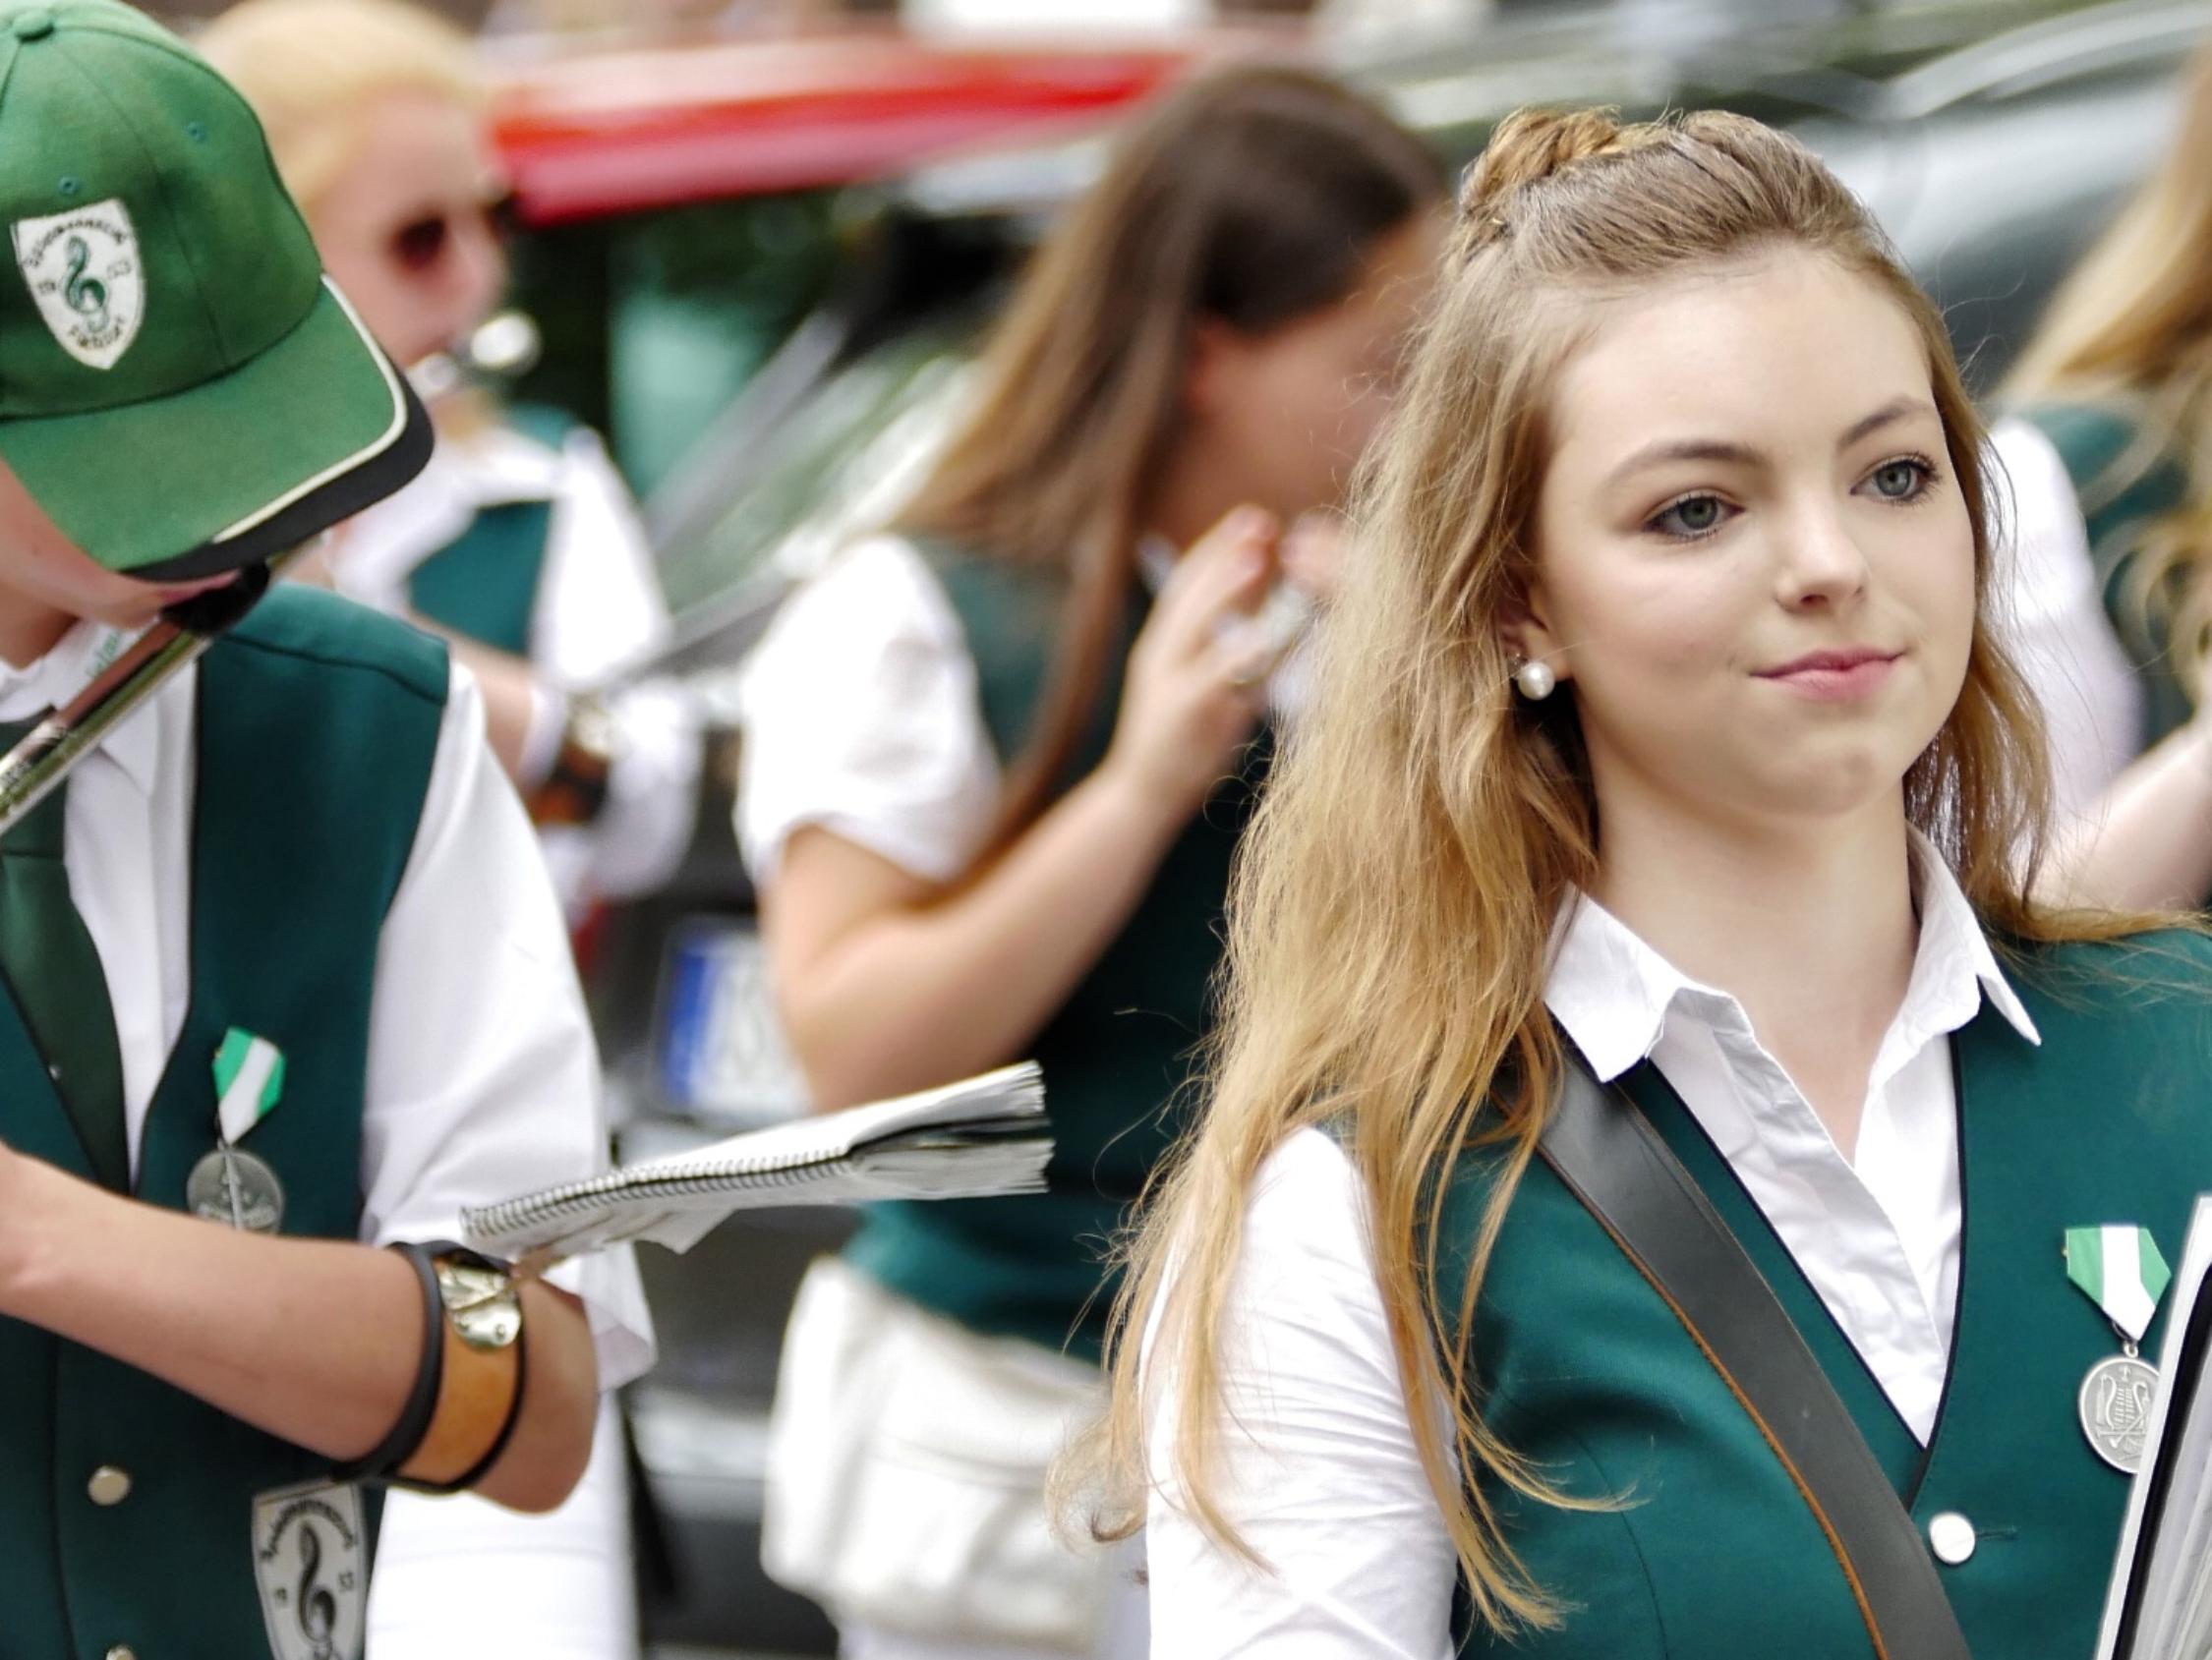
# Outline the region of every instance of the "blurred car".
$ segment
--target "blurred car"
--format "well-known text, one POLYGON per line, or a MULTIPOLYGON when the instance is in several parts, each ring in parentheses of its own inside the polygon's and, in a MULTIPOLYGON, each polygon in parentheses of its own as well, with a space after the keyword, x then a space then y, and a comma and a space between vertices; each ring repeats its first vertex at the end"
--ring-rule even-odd
MULTIPOLYGON (((518 254, 521 299, 547 325, 547 360, 525 388, 603 424, 645 498, 677 634, 656 667, 680 673, 727 727, 735 666, 785 592, 860 527, 882 520, 945 428, 969 350, 1041 227, 1095 175, 1109 119, 1194 57, 1251 44, 1233 36, 1151 50, 997 57, 874 41, 870 57, 747 47, 514 69, 500 126, 529 228, 518 254)), ((2182 66, 2212 26, 2212 0, 2120 0, 2098 5, 1925 0, 1766 9, 1660 2, 1505 9, 1479 35, 1407 40, 1336 66, 1463 163, 1509 109, 1528 102, 1613 104, 1632 116, 1702 105, 1734 108, 1798 131, 1864 197, 1942 306, 1976 388, 1993 389, 2056 282, 2149 168, 2173 129, 2182 66)), ((652 1253, 646 1264, 667 1358, 632 1402, 673 1576, 648 1598, 649 1629, 663 1640, 827 1654, 827 1625, 758 1575, 759 1462, 781 1325, 804 1260, 844 1236, 842 1217, 802 1212, 745 1218, 680 1260, 652 1253)), ((726 768, 683 872, 664 895, 624 909, 597 941, 590 978, 631 1155, 679 1146, 801 1105, 777 1038, 729 824, 726 768)))

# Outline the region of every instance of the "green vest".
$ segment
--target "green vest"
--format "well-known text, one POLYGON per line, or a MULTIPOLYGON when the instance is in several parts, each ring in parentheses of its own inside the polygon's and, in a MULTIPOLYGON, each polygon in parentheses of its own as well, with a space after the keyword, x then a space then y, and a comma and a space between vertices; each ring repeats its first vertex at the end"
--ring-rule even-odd
MULTIPOLYGON (((1973 1522, 1978 1545, 1966 1563, 1939 1569, 1976 1660, 2088 1660, 2129 1484, 2091 1451, 2075 1417, 2083 1375, 2120 1346, 2111 1325, 2066 1278, 2060 1246, 2067 1226, 2137 1222, 2178 1261, 2194 1195, 2212 1179, 2212 941, 2162 934, 2155 957, 2125 946, 2026 946, 2008 971, 2043 1041, 2034 1047, 1988 1006, 1954 1037, 1964 1226, 1950 1375, 1932 1445, 1921 1448, 1730 1169, 1655 1068, 1642 1064, 1624 1081, 1760 1266, 1920 1525, 1952 1511, 1973 1522)), ((1500 1496, 1514 1544, 1537 1581, 1567 1607, 1564 1628, 1509 1644, 1478 1631, 1464 1651, 1552 1660, 1699 1660, 1721 1655, 1787 1655, 1792 1660, 1868 1660, 1873 1651, 1849 1589, 1819 1524, 1759 1432, 1671 1311, 1548 1169, 1536 1164, 1514 1198, 1477 1306, 1472 1356, 1486 1423, 1571 1496, 1627 1498, 1617 1511, 1582 1514, 1500 1496)), ((1444 1200, 1445 1307, 1454 1307, 1494 1160, 1465 1160, 1444 1200)), ((2165 1330, 2163 1308, 2144 1343, 2154 1356, 2165 1330)))
MULTIPOLYGON (((1173 1109, 1193 1073, 1193 1049, 1208 1032, 1230 861, 1269 751, 1262 738, 1240 779, 1224 786, 1175 842, 1128 924, 1029 1047, 1043 1071, 1056 1143, 1045 1193, 1003 1199, 872 1206, 847 1257, 891 1288, 982 1333, 1014 1336, 1097 1360, 1116 1284, 1103 1267, 1107 1243, 1181 1125, 1173 1109)), ((921 550, 954 606, 976 663, 983 719, 1002 761, 1022 749, 1058 636, 1065 581, 1058 572, 924 545, 921 550)), ((1119 706, 1124 662, 1144 613, 1134 606, 1086 732, 1075 750, 1066 782, 1070 787, 1103 761, 1119 706)))
MULTIPOLYGON (((416 613, 458 635, 523 658, 530 656, 533 620, 548 548, 553 503, 540 500, 496 504, 481 510, 461 536, 424 560, 408 577, 409 604, 416 613)), ((525 436, 557 451, 575 425, 561 412, 536 406, 518 406, 503 412, 506 423, 525 436)))
POLYGON ((2171 451, 2137 454, 2140 429, 2128 415, 2107 406, 2052 405, 2025 409, 2019 414, 2043 431, 2062 457, 2083 509, 2087 536, 2106 612, 2144 689, 2144 717, 2140 748, 2148 749, 2188 721, 2194 707, 2175 672, 2156 605, 2147 615, 2136 591, 2135 562, 2146 528, 2185 502, 2188 485, 2185 467, 2171 451))
MULTIPOLYGON (((411 850, 446 698, 444 651, 427 637, 322 593, 287 586, 270 595, 199 667, 192 873, 189 1013, 147 1115, 137 1176, 140 1200, 182 1210, 188 1172, 215 1143, 212 1058, 230 1026, 271 1039, 286 1057, 283 1100, 245 1145, 276 1169, 286 1190, 285 1233, 352 1240, 360 1231, 363 1088, 378 931, 411 850)), ((153 1660, 242 1660, 268 1652, 248 1544, 254 1495, 321 1476, 329 1461, 245 1425, 151 1377, 27 1325, 0 1317, 0 1651, 9 1660, 99 1660, 120 1644, 153 1660), (105 1509, 88 1498, 87 1479, 104 1464, 134 1477, 128 1498, 105 1509)), ((89 1179, 89 1164, 10 1000, 0 996, 0 1141, 89 1179)))

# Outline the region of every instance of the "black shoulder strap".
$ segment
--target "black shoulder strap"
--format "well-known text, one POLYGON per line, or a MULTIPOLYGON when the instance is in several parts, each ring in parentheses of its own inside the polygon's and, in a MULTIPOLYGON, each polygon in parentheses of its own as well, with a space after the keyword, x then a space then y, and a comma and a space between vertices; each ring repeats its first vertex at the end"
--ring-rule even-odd
POLYGON ((1674 1311, 1758 1425, 1820 1520, 1858 1602, 1877 1655, 1884 1660, 1972 1660, 1921 1534, 1847 1410, 1780 1303, 1737 1239, 1637 1106, 1621 1092, 1601 1087, 1571 1058, 1540 1153, 1674 1311))

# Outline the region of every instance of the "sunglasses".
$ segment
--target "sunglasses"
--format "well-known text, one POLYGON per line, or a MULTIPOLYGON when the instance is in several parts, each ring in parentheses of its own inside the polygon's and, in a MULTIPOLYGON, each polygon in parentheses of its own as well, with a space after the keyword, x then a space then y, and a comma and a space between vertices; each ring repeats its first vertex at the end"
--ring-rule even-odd
POLYGON ((472 208, 432 213, 408 220, 390 235, 388 247, 394 265, 410 274, 424 274, 437 267, 447 257, 464 217, 476 217, 498 239, 504 240, 518 224, 517 200, 511 192, 472 208))

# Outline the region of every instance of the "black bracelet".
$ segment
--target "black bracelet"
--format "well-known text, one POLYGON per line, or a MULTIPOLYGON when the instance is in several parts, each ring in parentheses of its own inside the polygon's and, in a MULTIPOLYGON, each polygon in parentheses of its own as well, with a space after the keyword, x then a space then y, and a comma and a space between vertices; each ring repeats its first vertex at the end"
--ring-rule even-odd
POLYGON ((387 1247, 410 1263, 418 1278, 423 1300, 424 1322, 423 1350, 413 1388, 398 1418, 384 1440, 364 1458, 333 1468, 333 1480, 387 1480, 419 1449, 433 1422, 442 1378, 444 1344, 444 1310, 434 1265, 434 1247, 412 1242, 400 1242, 387 1247))

